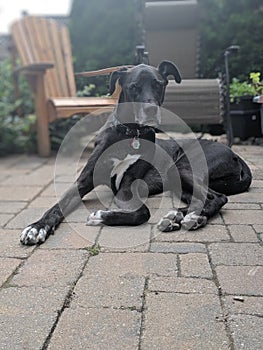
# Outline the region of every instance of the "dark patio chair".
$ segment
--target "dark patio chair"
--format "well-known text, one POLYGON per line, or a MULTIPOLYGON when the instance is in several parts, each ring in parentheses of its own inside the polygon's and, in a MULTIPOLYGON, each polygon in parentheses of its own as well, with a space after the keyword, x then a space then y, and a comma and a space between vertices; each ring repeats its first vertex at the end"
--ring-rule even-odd
MULTIPOLYGON (((195 125, 213 125, 221 124, 225 121, 224 104, 224 91, 221 79, 202 79, 198 78, 199 53, 199 33, 200 9, 197 0, 186 0, 184 1, 154 1, 146 2, 144 12, 145 42, 147 51, 149 52, 149 61, 151 65, 156 65, 164 59, 170 60, 176 63, 182 75, 182 83, 178 85, 173 80, 169 81, 163 106, 177 115, 190 126, 195 125)), ((232 144, 231 127, 228 120, 226 130, 229 144, 232 144)))

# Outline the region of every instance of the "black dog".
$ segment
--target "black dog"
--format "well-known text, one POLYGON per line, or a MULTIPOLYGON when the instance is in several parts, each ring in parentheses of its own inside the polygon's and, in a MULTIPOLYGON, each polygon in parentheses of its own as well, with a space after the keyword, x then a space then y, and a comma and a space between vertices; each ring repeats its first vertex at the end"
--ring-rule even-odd
POLYGON ((81 202, 81 198, 100 184, 105 184, 111 187, 114 194, 116 203, 120 209, 110 210, 100 210, 91 214, 88 219, 88 224, 93 225, 101 224, 110 225, 139 225, 146 222, 150 217, 149 209, 142 200, 143 196, 157 194, 168 189, 175 191, 186 204, 185 208, 173 210, 160 220, 158 226, 161 231, 173 231, 183 227, 187 229, 196 229, 205 225, 208 219, 215 215, 227 201, 226 195, 241 193, 249 188, 252 178, 250 170, 243 160, 226 146, 222 144, 205 140, 196 141, 192 140, 186 140, 179 143, 172 139, 166 140, 160 140, 156 138, 157 126, 160 120, 160 107, 163 101, 168 76, 173 76, 177 83, 181 82, 180 74, 174 64, 164 60, 157 69, 146 65, 139 65, 129 69, 115 72, 111 75, 110 90, 114 90, 117 80, 122 89, 117 107, 112 114, 105 128, 99 135, 96 141, 95 148, 87 163, 73 187, 67 191, 60 201, 45 213, 41 219, 25 228, 21 235, 21 242, 28 245, 42 243, 56 228, 67 214, 71 211, 81 202), (200 161, 203 155, 206 162, 200 161))

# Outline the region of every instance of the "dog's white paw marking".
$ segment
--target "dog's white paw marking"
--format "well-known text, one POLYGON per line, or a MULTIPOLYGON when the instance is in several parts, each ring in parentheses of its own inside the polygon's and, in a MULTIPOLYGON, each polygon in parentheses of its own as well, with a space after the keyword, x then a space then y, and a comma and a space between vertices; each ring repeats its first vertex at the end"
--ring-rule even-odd
POLYGON ((191 212, 184 217, 181 223, 183 228, 187 230, 195 230, 197 229, 205 226, 207 222, 207 217, 205 216, 201 216, 194 213, 196 212, 191 212))
POLYGON ((183 219, 183 215, 181 212, 174 210, 172 211, 170 211, 158 222, 157 227, 160 231, 165 232, 169 232, 179 230, 181 227, 181 222, 183 219))
POLYGON ((97 210, 99 211, 93 212, 91 213, 88 218, 87 225, 96 226, 96 225, 100 225, 103 221, 102 214, 106 212, 102 210, 97 210))
POLYGON ((23 230, 20 237, 20 242, 25 245, 33 245, 44 242, 47 236, 48 232, 48 227, 43 228, 39 228, 39 229, 30 225, 23 230))

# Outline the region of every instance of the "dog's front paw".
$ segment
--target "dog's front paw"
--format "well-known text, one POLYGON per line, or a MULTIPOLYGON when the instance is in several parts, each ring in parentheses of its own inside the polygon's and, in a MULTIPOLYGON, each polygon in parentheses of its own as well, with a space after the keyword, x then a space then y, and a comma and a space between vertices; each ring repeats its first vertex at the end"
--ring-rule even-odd
POLYGON ((178 211, 174 210, 176 211, 170 211, 158 222, 157 227, 160 231, 165 232, 170 232, 178 230, 181 228, 181 221, 183 220, 183 216, 182 212, 178 211))
POLYGON ((25 245, 31 245, 40 244, 44 242, 48 236, 53 230, 50 226, 38 223, 36 223, 30 225, 23 230, 20 237, 20 242, 25 245))
POLYGON ((103 223, 103 217, 108 211, 99 210, 95 212, 92 212, 89 216, 87 220, 87 225, 89 225, 94 226, 99 225, 103 223))
POLYGON ((196 212, 192 212, 192 213, 187 214, 183 219, 181 223, 183 228, 186 230, 196 230, 200 228, 205 226, 207 223, 207 217, 205 216, 201 216, 194 213, 196 212))

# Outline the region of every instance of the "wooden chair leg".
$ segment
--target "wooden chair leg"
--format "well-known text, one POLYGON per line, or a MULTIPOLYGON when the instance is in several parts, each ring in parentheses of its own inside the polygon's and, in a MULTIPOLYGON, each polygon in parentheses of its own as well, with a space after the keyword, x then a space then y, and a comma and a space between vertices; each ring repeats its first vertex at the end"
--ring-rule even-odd
POLYGON ((50 155, 51 149, 49 131, 49 122, 48 115, 47 104, 44 85, 44 76, 41 74, 34 76, 33 81, 34 82, 35 108, 37 128, 37 138, 38 154, 43 157, 47 157, 50 155))

